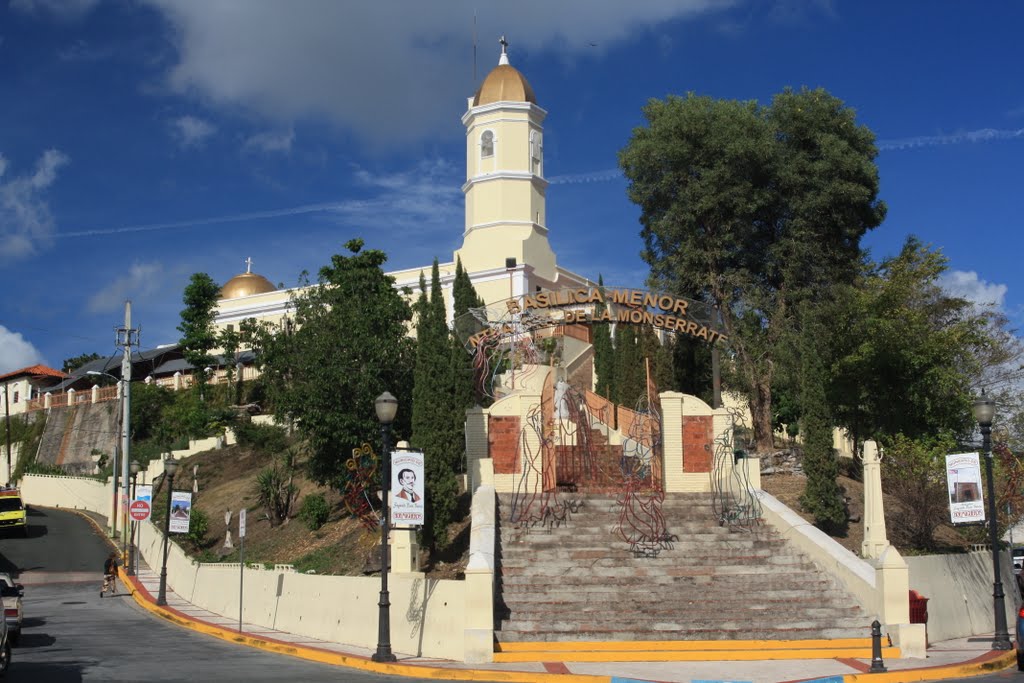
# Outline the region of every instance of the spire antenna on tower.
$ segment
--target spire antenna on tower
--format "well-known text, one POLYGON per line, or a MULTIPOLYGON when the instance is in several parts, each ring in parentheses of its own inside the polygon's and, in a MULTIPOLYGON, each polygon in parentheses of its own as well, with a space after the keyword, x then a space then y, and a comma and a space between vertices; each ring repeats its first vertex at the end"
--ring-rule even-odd
POLYGON ((499 65, 508 65, 509 61, 508 57, 507 50, 509 43, 504 35, 502 35, 499 41, 501 48, 501 55, 499 61, 499 65))

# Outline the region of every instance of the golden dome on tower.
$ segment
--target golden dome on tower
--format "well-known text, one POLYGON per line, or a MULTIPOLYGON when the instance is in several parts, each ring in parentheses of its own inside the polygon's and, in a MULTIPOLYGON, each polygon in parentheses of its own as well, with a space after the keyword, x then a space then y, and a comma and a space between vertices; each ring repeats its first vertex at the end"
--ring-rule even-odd
POLYGON ((508 44, 503 36, 501 40, 502 50, 498 66, 489 73, 476 93, 473 102, 474 107, 502 101, 536 103, 534 92, 525 77, 516 69, 509 64, 506 48, 508 44))
POLYGON ((277 288, 264 276, 251 272, 252 259, 247 257, 246 262, 247 268, 246 272, 237 275, 232 278, 221 288, 220 299, 232 299, 275 291, 277 288))

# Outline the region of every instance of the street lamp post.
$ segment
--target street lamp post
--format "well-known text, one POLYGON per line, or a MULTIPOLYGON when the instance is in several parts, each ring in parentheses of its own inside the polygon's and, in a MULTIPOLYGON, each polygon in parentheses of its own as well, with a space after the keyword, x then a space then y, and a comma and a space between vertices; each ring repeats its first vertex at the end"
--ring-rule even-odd
POLYGON ((166 599, 166 582, 167 570, 166 572, 168 550, 169 534, 169 523, 171 511, 171 501, 174 477, 178 466, 177 460, 170 456, 165 462, 165 477, 167 481, 167 502, 165 512, 162 561, 159 584, 159 590, 156 604, 162 606, 167 604, 166 599))
MULTIPOLYGON (((131 529, 129 537, 128 560, 126 573, 130 576, 134 576, 136 572, 135 568, 136 556, 134 539, 135 535, 136 523, 133 519, 131 522, 131 529)), ((130 464, 131 480, 131 499, 134 501, 136 497, 137 479, 138 475, 141 470, 141 466, 138 462, 133 460, 130 464)))
POLYGON ((392 653, 390 639, 390 604, 388 586, 388 551, 390 472, 390 430, 398 408, 398 400, 388 392, 384 392, 375 401, 375 411, 381 425, 382 449, 380 461, 382 506, 381 507, 381 587, 379 600, 378 641, 377 650, 371 657, 374 662, 396 662, 396 656, 392 653))
POLYGON ((994 650, 1008 650, 1012 648, 1007 628, 1007 623, 999 557, 999 547, 997 531, 996 495, 994 486, 993 459, 991 448, 991 430, 995 407, 995 402, 986 397, 983 389, 981 396, 973 403, 973 412, 979 426, 982 437, 982 449, 985 459, 988 490, 988 506, 990 545, 991 543, 994 581, 993 590, 995 628, 993 644, 994 650))

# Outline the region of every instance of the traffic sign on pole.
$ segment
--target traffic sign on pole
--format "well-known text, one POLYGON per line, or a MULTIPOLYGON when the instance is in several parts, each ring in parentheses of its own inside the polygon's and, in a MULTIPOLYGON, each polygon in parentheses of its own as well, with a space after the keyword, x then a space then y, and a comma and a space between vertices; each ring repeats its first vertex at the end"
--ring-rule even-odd
POLYGON ((129 507, 129 513, 132 519, 136 521, 144 521, 150 517, 151 509, 150 503, 145 500, 134 500, 129 507))

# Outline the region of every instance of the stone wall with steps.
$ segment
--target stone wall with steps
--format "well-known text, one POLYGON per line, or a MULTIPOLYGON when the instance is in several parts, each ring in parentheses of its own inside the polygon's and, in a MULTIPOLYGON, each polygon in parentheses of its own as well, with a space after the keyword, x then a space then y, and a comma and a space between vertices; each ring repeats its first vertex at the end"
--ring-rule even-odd
POLYGON ((669 494, 662 507, 670 539, 655 557, 636 557, 616 529, 620 509, 612 495, 565 493, 558 498, 578 502, 560 526, 522 528, 509 518, 513 496, 499 495, 500 552, 495 632, 499 642, 548 641, 783 639, 864 637, 869 634, 870 616, 839 584, 770 528, 763 526, 750 530, 733 530, 718 523, 709 494, 669 494))

